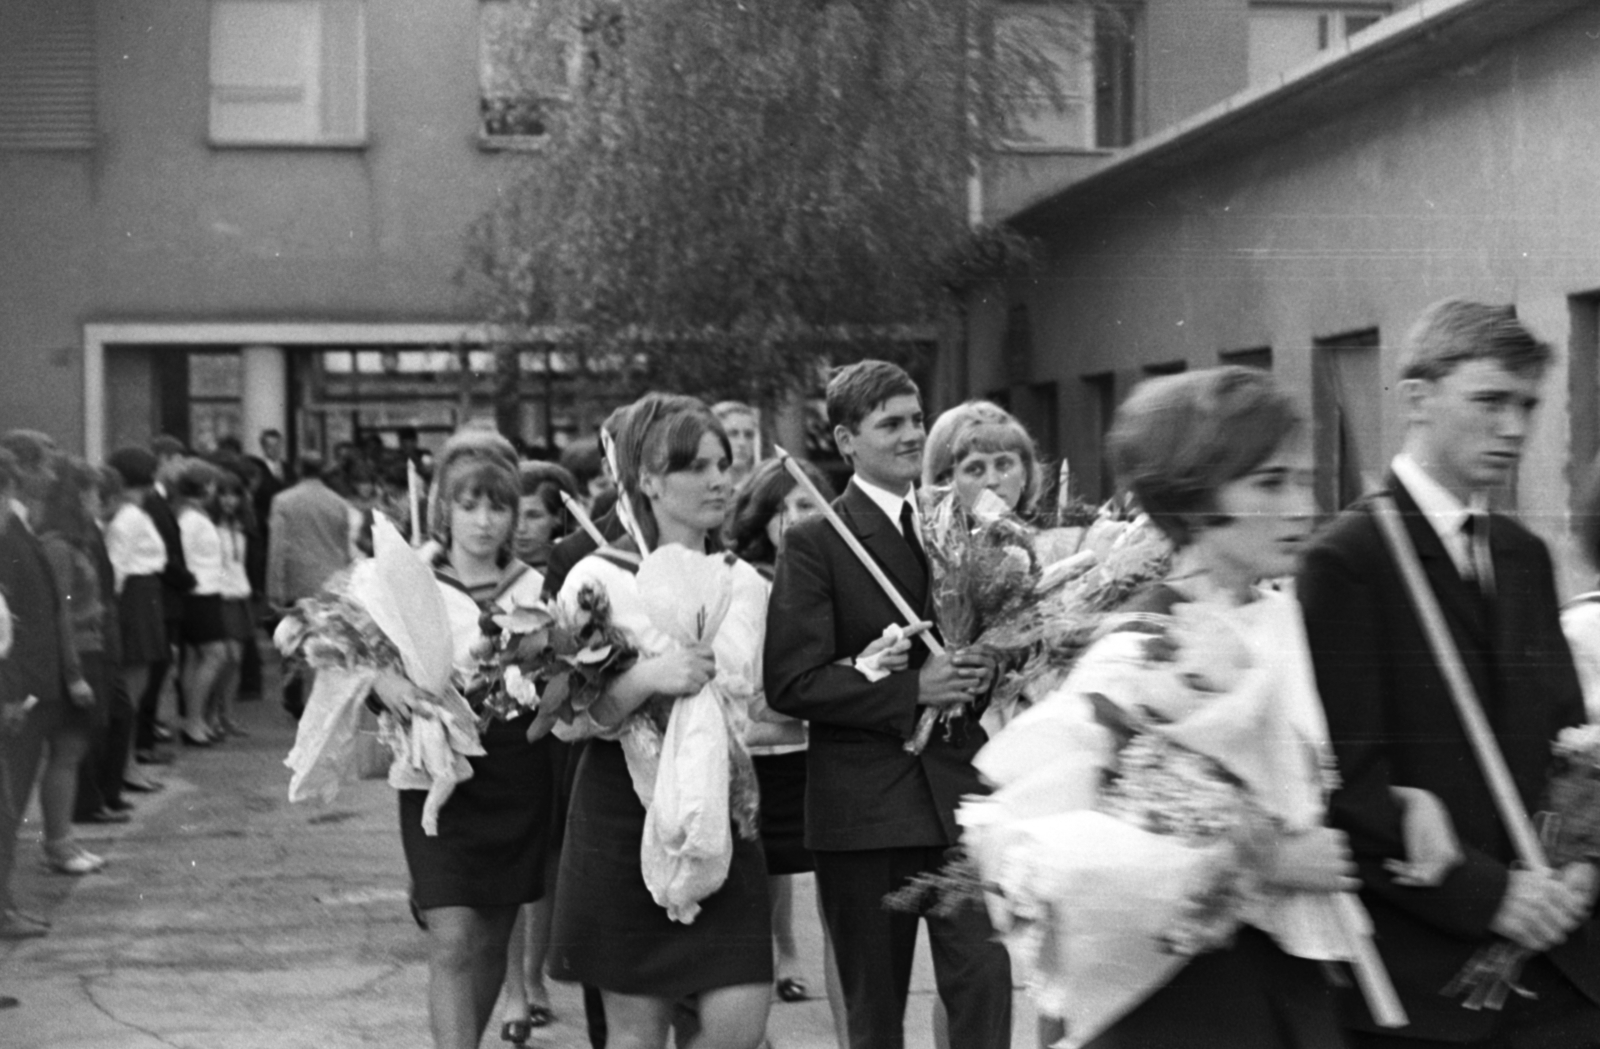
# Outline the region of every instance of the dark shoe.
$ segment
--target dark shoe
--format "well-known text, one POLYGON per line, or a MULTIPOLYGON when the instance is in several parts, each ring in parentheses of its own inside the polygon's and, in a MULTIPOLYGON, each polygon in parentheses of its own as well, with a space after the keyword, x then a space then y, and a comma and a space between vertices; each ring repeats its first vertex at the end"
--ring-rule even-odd
POLYGON ((29 920, 14 909, 0 913, 0 939, 8 939, 12 940, 44 937, 48 935, 47 927, 29 920))
POLYGON ((526 1045, 531 1035, 531 1029, 532 1025, 530 1020, 510 1020, 503 1023, 501 1031, 501 1040, 520 1046, 526 1045))
POLYGON ((135 805, 130 801, 124 798, 117 798, 106 803, 106 807, 114 812, 131 812, 135 809, 135 805))
POLYGON ((808 988, 802 979, 791 977, 785 977, 776 982, 776 993, 782 1001, 790 1003, 804 1001, 808 996, 808 988))
POLYGON ((250 733, 241 726, 235 722, 230 720, 225 720, 221 722, 221 731, 230 737, 248 738, 250 733))
POLYGON ((542 1028, 554 1023, 555 1015, 549 1007, 541 1005, 530 1005, 528 1024, 532 1028, 542 1028))
POLYGON ((172 742, 174 739, 174 733, 164 725, 158 724, 152 728, 152 736, 158 742, 172 742))
POLYGON ((147 765, 166 765, 172 763, 173 758, 169 753, 153 750, 138 750, 135 755, 136 763, 147 765))
POLYGON ((124 789, 140 793, 156 793, 165 789, 165 785, 158 781, 143 779, 124 779, 124 789))
POLYGON ((179 737, 184 747, 205 748, 215 745, 216 740, 205 737, 194 737, 186 730, 179 732, 179 737))
POLYGON ((0 995, 0 1010, 15 1008, 19 1006, 20 1002, 16 997, 7 995, 0 995))
POLYGON ((94 812, 74 817, 74 822, 83 823, 106 824, 119 824, 131 822, 132 816, 128 811, 118 811, 107 808, 102 808, 94 812))

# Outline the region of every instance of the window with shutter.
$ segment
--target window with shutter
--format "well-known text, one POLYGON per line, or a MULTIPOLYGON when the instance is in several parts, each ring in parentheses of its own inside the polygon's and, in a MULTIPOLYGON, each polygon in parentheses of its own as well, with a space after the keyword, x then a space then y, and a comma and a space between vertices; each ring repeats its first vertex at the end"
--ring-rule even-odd
POLYGON ((91 0, 3 0, 0 4, 0 150, 88 150, 96 144, 96 86, 94 14, 91 0))
POLYGON ((210 64, 210 140, 215 145, 262 146, 361 146, 365 140, 365 33, 363 0, 212 0, 210 64))

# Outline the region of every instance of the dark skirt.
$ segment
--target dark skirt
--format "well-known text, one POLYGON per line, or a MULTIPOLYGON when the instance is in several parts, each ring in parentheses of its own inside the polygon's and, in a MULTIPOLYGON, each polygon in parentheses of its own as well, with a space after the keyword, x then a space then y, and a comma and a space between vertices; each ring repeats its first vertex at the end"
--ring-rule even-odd
POLYGON ((804 802, 806 786, 806 752, 800 751, 769 755, 756 755, 752 758, 760 790, 760 820, 761 840, 769 875, 783 875, 810 872, 816 868, 812 853, 804 847, 804 802))
POLYGON ((127 576, 118 599, 121 645, 121 665, 128 667, 164 662, 169 658, 168 639, 165 626, 160 577, 156 575, 127 576))
POLYGON ((458 785, 439 813, 437 836, 427 837, 421 824, 426 791, 399 791, 402 844, 413 885, 413 898, 420 909, 447 906, 482 908, 514 906, 539 900, 544 894, 544 872, 550 801, 549 738, 530 743, 526 740, 527 717, 510 722, 493 721, 481 739, 487 754, 469 759, 474 776, 458 785))
POLYGON ((576 981, 616 993, 672 999, 722 987, 773 981, 770 913, 765 869, 759 844, 734 835, 734 851, 727 882, 707 900, 692 924, 672 922, 646 889, 639 864, 645 811, 634 793, 620 744, 593 739, 583 747, 558 878, 549 972, 557 980, 576 981))
POLYGON ((218 594, 190 594, 183 597, 182 644, 197 646, 227 640, 223 610, 223 598, 218 594))
POLYGON ((1264 932, 1245 926, 1232 947, 1193 958, 1178 974, 1121 1020, 1086 1045, 1085 1049, 1340 1049, 1345 1045, 1338 1016, 1336 991, 1327 981, 1320 963, 1287 955, 1264 932))
POLYGON ((254 625, 251 600, 247 598, 224 598, 222 602, 222 619, 225 638, 230 641, 245 643, 253 639, 254 625))

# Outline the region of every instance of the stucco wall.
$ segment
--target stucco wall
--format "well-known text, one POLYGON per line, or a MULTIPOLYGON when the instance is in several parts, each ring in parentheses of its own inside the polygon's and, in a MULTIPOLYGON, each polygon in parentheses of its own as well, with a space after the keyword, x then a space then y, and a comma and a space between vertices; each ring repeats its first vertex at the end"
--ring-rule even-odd
POLYGON ((468 224, 523 167, 519 156, 478 150, 477 0, 391 0, 367 4, 367 147, 363 149, 220 149, 207 145, 208 8, 206 0, 100 0, 97 28, 100 147, 89 153, 0 153, 0 368, 28 382, 0 382, 0 425, 45 428, 73 447, 82 441, 81 353, 83 323, 129 320, 467 320, 453 277, 468 224))
MULTIPOLYGON (((1131 379, 1143 365, 1183 358, 1191 368, 1216 364, 1220 351, 1271 345, 1279 377, 1309 403, 1312 339, 1374 326, 1383 334, 1383 375, 1393 376, 1399 338, 1423 306, 1449 294, 1512 302, 1535 329, 1562 348, 1562 363, 1553 371, 1520 484, 1521 509, 1529 523, 1552 538, 1564 532, 1568 468, 1565 352, 1569 296, 1600 289, 1600 140, 1592 133, 1600 106, 1600 12, 1588 7, 1270 149, 1194 168, 1162 188, 1051 232, 1049 262, 1034 276, 977 298, 969 363, 973 388, 982 390, 997 353, 994 313, 1026 300, 1034 336, 1032 381, 1059 381, 1068 452, 1092 465, 1097 435, 1081 423, 1093 404, 1082 377, 1112 371, 1131 379)), ((1390 391, 1379 437, 1387 454, 1399 445, 1398 408, 1390 391)))

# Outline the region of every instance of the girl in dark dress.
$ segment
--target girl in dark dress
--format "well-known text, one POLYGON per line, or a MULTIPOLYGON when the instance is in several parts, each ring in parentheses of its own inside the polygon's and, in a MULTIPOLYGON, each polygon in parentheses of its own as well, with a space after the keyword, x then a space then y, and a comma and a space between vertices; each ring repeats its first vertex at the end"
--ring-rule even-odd
MULTIPOLYGON (((551 792, 547 738, 528 742, 529 715, 524 714, 510 720, 493 719, 481 735, 486 754, 468 758, 474 775, 458 785, 439 813, 437 836, 423 833, 424 790, 400 791, 401 834, 416 905, 429 937, 429 1012, 437 1049, 476 1049, 489 1022, 504 978, 511 931, 520 906, 541 899, 551 792)), ((537 603, 543 578, 510 554, 518 490, 514 449, 495 433, 466 430, 452 437, 440 451, 430 516, 432 534, 441 549, 433 568, 451 626, 456 677, 466 679, 477 663, 471 650, 481 637, 480 618, 484 610, 537 603)), ((378 678, 376 694, 391 712, 404 717, 419 704, 414 685, 391 670, 378 678)))
MULTIPOLYGON (((654 711, 645 704, 654 698, 671 702, 694 696, 717 675, 728 674, 759 683, 759 656, 765 624, 765 584, 751 567, 735 560, 729 567, 730 605, 710 648, 678 646, 653 624, 636 585, 637 557, 609 550, 590 555, 573 568, 561 589, 562 604, 574 602, 585 585, 602 588, 610 600, 613 623, 627 634, 642 658, 589 710, 591 738, 580 760, 563 851, 552 941, 552 976, 601 988, 612 1049, 664 1049, 677 1005, 688 1000, 697 1012, 696 1031, 679 1033, 679 1045, 689 1049, 753 1049, 763 1038, 771 991, 772 955, 766 872, 759 844, 733 833, 731 864, 721 887, 699 901, 700 910, 687 925, 671 919, 646 886, 640 860, 646 810, 638 797, 624 743, 654 711)), ((731 498, 729 445, 718 423, 697 399, 651 394, 632 406, 618 436, 620 484, 653 550, 674 544, 702 552, 723 524, 731 498)))

